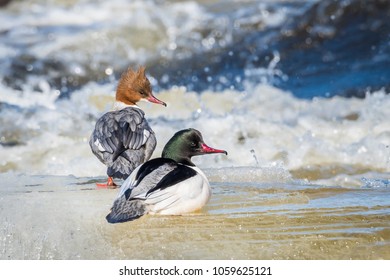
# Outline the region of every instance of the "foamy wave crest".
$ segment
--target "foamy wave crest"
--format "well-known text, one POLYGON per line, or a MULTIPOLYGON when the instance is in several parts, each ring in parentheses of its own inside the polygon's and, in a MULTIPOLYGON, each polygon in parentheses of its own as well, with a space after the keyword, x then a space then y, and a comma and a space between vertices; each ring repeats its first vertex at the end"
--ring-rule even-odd
MULTIPOLYGON (((340 174, 358 174, 370 170, 381 172, 389 172, 390 151, 389 147, 390 129, 389 118, 390 96, 383 91, 369 93, 365 99, 346 99, 338 96, 328 99, 319 98, 311 100, 297 99, 290 94, 268 85, 259 85, 242 92, 231 91, 194 93, 186 92, 185 88, 175 87, 170 90, 158 93, 158 97, 168 103, 168 109, 148 103, 140 103, 157 135, 158 145, 153 157, 159 156, 165 143, 177 130, 192 127, 201 131, 207 144, 214 147, 227 150, 229 155, 212 155, 194 158, 195 163, 204 168, 239 167, 269 168, 282 169, 292 173, 296 178, 307 178, 311 179, 330 178, 340 174)), ((1 171, 17 171, 30 174, 38 174, 88 176, 105 176, 105 167, 89 152, 88 139, 97 118, 110 108, 114 93, 114 84, 100 85, 92 83, 73 93, 70 99, 62 99, 49 106, 33 106, 27 111, 10 106, 3 108, 3 124, 0 150, 2 154, 1 171)))

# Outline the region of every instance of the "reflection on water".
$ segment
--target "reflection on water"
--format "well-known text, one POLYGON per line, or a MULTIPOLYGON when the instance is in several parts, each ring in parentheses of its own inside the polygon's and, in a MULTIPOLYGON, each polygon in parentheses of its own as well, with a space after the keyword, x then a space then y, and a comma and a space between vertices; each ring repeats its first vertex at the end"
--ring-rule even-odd
MULTIPOLYGON (((26 176, 20 178, 19 183, 2 186, 0 200, 0 217, 2 225, 0 247, 0 259, 390 259, 390 191, 388 187, 371 188, 365 187, 347 188, 305 184, 301 182, 282 183, 258 182, 212 182, 213 195, 208 205, 200 212, 183 216, 146 216, 132 222, 113 225, 107 223, 104 219, 118 190, 94 190, 94 179, 67 177, 38 177, 26 176)), ((5 175, 1 175, 4 183, 9 183, 5 175)))

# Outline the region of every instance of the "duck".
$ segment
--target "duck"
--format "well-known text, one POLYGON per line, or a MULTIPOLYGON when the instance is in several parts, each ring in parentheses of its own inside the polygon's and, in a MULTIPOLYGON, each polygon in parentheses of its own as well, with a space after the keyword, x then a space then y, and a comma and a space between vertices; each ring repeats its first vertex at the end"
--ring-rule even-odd
POLYGON ((205 174, 190 160, 194 156, 218 153, 222 153, 226 155, 228 151, 212 148, 205 144, 201 133, 197 129, 189 128, 176 132, 163 148, 161 157, 155 158, 148 161, 137 167, 123 183, 110 211, 106 218, 109 223, 120 223, 137 219, 147 214, 170 215, 180 215, 197 211, 204 207, 209 200, 211 195, 211 188, 208 180, 205 174))
POLYGON ((145 67, 140 66, 137 71, 129 67, 120 77, 116 91, 115 102, 112 110, 101 116, 97 121, 94 129, 90 137, 89 144, 93 154, 104 164, 107 166, 107 183, 96 183, 97 187, 114 189, 118 185, 114 182, 114 178, 121 179, 126 179, 134 169, 151 158, 157 144, 155 133, 151 128, 145 117, 145 113, 141 108, 137 106, 137 103, 142 100, 162 105, 166 107, 166 103, 158 99, 153 95, 151 85, 145 74, 145 67))

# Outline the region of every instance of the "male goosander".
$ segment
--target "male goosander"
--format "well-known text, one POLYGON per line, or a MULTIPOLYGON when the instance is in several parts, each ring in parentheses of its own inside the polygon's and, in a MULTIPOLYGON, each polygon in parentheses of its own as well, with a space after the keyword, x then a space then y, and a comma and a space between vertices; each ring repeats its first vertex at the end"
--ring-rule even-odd
POLYGON ((122 75, 117 86, 116 95, 116 100, 113 111, 108 112, 98 119, 89 142, 92 151, 102 163, 108 166, 107 171, 108 179, 107 184, 96 184, 100 187, 116 188, 113 178, 126 179, 136 167, 148 160, 151 156, 156 146, 156 138, 153 131, 144 117, 144 113, 136 104, 139 100, 144 100, 166 106, 164 102, 157 99, 152 93, 151 85, 145 74, 145 67, 140 67, 137 72, 129 68, 122 75))
POLYGON ((211 189, 208 180, 205 175, 191 160, 192 156, 214 153, 223 153, 227 155, 227 151, 211 148, 205 144, 199 131, 190 128, 175 133, 165 146, 162 153, 162 157, 153 159, 137 167, 125 181, 122 185, 119 194, 106 218, 109 223, 116 223, 134 220, 146 214, 178 215, 195 211, 201 209, 208 201, 211 195, 211 189))

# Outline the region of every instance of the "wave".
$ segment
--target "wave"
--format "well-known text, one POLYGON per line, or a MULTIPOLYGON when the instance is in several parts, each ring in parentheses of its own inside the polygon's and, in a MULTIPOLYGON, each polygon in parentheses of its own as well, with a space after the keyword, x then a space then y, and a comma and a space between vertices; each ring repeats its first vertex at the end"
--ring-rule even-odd
MULTIPOLYGON (((230 156, 219 155, 211 157, 204 156, 194 159, 196 163, 205 168, 233 167, 248 166, 266 168, 281 168, 287 170, 297 178, 327 178, 342 174, 360 174, 368 171, 389 172, 390 151, 389 144, 390 135, 389 116, 390 97, 384 90, 369 94, 365 99, 346 99, 342 97, 318 98, 311 100, 299 99, 289 93, 268 85, 259 85, 245 92, 229 90, 219 92, 205 91, 201 94, 186 91, 184 87, 176 87, 159 93, 158 97, 168 103, 170 110, 145 103, 139 104, 145 111, 151 125, 156 133, 158 142, 154 157, 160 156, 164 143, 178 130, 192 126, 202 131, 207 144, 227 150, 230 156)), ((36 101, 31 100, 31 107, 22 110, 15 105, 2 106, 0 150, 2 154, 0 172, 16 170, 23 173, 38 174, 88 176, 105 175, 105 168, 93 157, 88 145, 88 139, 96 120, 113 100, 114 84, 105 87, 95 83, 90 83, 72 94, 71 98, 53 102, 47 98, 47 104, 36 105, 36 101)), ((25 96, 20 96, 21 102, 27 102, 25 96)))
POLYGON ((220 90, 231 89, 241 91, 245 90, 245 82, 255 84, 261 83, 270 84, 291 92, 299 98, 312 98, 316 96, 330 97, 335 95, 364 97, 367 91, 376 91, 384 88, 387 93, 390 87, 388 65, 390 61, 388 38, 390 33, 389 14, 390 9, 388 1, 375 0, 321 1, 230 1, 206 3, 202 2, 134 1, 115 0, 110 2, 100 1, 79 1, 70 6, 58 1, 28 3, 15 1, 0 11, 5 23, 0 29, 1 33, 0 65, 3 84, 14 89, 22 90, 26 85, 42 91, 42 81, 52 88, 59 91, 59 97, 69 97, 74 91, 92 80, 102 84, 112 82, 129 65, 144 64, 148 66, 155 89, 160 90, 183 85, 190 91, 220 90))
POLYGON ((118 76, 128 65, 145 64, 155 92, 171 109, 157 108, 149 104, 141 104, 157 136, 158 144, 154 157, 159 156, 164 144, 177 130, 192 127, 199 129, 209 145, 228 150, 229 156, 204 157, 194 159, 200 166, 211 169, 237 167, 264 168, 269 176, 284 170, 281 181, 291 176, 298 179, 323 180, 373 172, 388 174, 390 166, 389 87, 389 41, 388 1, 269 1, 263 2, 229 1, 222 3, 154 1, 77 1, 73 6, 54 0, 46 3, 15 1, 0 10, 4 23, 0 28, 0 172, 16 172, 36 174, 88 176, 105 175, 105 168, 89 152, 88 139, 97 118, 111 106, 118 76), (365 99, 344 98, 357 96, 365 99))

